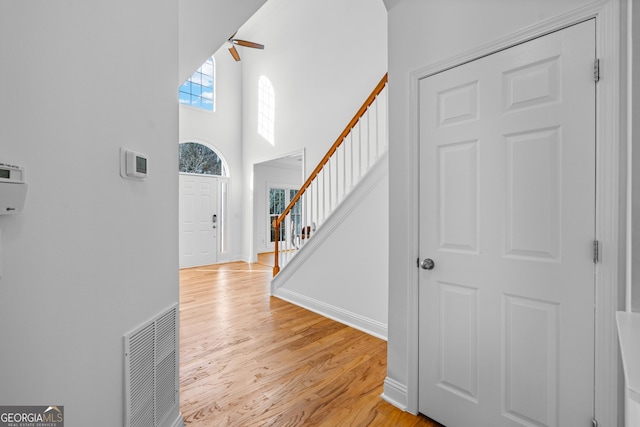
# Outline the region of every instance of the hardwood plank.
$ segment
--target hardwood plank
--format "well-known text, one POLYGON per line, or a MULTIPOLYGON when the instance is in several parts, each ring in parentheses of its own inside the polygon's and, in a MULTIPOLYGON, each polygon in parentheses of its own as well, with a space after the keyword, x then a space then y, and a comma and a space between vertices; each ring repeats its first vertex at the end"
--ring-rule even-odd
POLYGON ((386 342, 268 295, 272 267, 261 258, 261 263, 249 264, 241 262, 180 270, 180 376, 181 410, 186 424, 191 427, 206 426, 413 426, 442 427, 424 416, 413 416, 394 407, 380 398, 386 373, 386 342))

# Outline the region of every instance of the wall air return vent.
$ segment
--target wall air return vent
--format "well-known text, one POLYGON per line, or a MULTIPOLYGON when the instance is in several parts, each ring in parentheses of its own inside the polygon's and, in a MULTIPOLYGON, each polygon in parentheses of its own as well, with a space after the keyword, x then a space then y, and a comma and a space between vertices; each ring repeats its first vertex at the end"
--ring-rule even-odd
POLYGON ((182 425, 175 422, 179 417, 178 386, 178 309, 177 304, 124 336, 125 378, 125 427, 156 427, 182 425))

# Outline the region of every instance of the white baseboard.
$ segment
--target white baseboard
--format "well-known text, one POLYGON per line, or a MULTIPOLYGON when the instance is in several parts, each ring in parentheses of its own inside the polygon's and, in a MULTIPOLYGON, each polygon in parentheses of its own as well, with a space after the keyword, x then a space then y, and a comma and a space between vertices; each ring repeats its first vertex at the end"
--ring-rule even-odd
POLYGON ((387 325, 385 324, 345 310, 287 289, 281 288, 277 288, 272 295, 281 299, 300 306, 321 315, 386 341, 388 332, 387 325))
POLYGON ((236 261, 251 263, 251 261, 252 261, 250 256, 248 256, 240 254, 234 254, 234 255, 230 257, 230 259, 226 262, 238 262, 236 261))
POLYGON ((384 382, 384 389, 381 398, 398 408, 406 412, 408 407, 407 403, 408 401, 408 396, 407 387, 397 381, 387 377, 384 382))
POLYGON ((184 420, 181 413, 179 411, 177 417, 173 422, 167 421, 166 426, 169 427, 185 427, 184 420))

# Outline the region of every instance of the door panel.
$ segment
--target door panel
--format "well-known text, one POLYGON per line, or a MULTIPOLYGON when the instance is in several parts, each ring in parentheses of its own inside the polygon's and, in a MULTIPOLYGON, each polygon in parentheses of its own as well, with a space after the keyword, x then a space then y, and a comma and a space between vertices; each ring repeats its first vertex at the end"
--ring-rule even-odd
POLYGON ((209 176, 180 174, 179 179, 180 190, 179 199, 179 238, 180 268, 190 267, 213 264, 217 262, 217 228, 220 222, 213 223, 213 214, 220 218, 218 210, 218 178, 209 176))
POLYGON ((595 22, 591 20, 420 80, 420 255, 435 260, 434 270, 420 270, 419 411, 449 427, 482 426, 588 426, 593 415, 594 363, 594 266, 591 255, 595 224, 595 86, 592 73, 594 56, 595 22))
POLYGON ((505 333, 504 340, 505 345, 504 354, 504 408, 506 416, 525 425, 529 423, 545 425, 555 425, 558 411, 557 387, 558 363, 558 304, 520 297, 505 296, 503 300, 505 333))
POLYGON ((478 403, 478 325, 478 289, 447 283, 437 282, 440 311, 439 327, 440 347, 439 385, 449 392, 464 398, 474 403, 478 403))
POLYGON ((561 167, 560 127, 556 127, 549 129, 535 129, 515 135, 506 135, 506 185, 507 189, 506 212, 506 255, 514 257, 526 257, 531 260, 558 260, 559 255, 560 235, 561 200, 559 198, 561 167))
POLYGON ((477 165, 478 141, 467 141, 437 147, 437 168, 440 172, 438 189, 440 210, 440 222, 439 226, 440 250, 473 253, 477 253, 478 247, 478 186, 477 165))

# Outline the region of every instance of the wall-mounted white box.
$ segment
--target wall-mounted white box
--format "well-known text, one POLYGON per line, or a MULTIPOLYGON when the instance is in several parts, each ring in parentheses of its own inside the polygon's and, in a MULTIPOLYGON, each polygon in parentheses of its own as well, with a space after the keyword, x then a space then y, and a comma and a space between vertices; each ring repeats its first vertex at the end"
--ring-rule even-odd
POLYGON ((11 214, 15 214, 20 212, 23 210, 27 191, 27 183, 12 183, 0 182, 0 215, 11 214))
POLYGON ((22 211, 26 200, 27 186, 25 182, 25 172, 23 167, 7 163, 0 162, 0 215, 10 214, 14 214, 22 211))
POLYGON ((144 154, 123 148, 120 148, 120 173, 122 178, 137 180, 145 180, 148 176, 148 157, 144 154))

